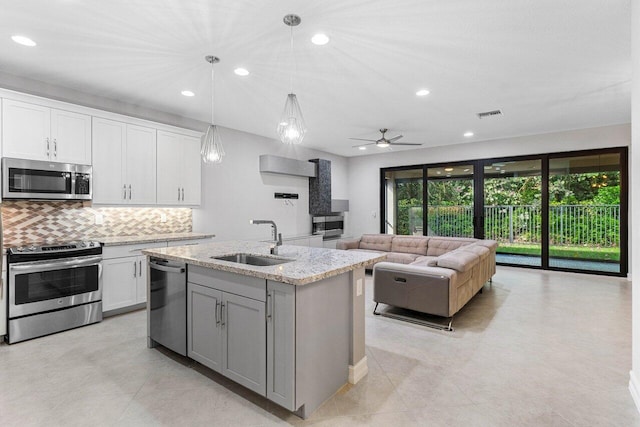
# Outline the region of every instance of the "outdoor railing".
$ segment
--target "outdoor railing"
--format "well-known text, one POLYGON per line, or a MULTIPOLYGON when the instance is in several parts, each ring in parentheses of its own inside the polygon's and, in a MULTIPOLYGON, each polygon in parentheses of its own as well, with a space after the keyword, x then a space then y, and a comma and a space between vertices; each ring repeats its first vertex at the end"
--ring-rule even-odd
MULTIPOLYGON (((620 245, 620 205, 554 205, 550 207, 549 224, 549 244, 556 245, 605 246, 616 247, 620 245)), ((541 207, 533 205, 500 205, 498 206, 485 206, 484 211, 485 237, 504 243, 541 243, 541 207)), ((428 210, 429 235, 473 237, 473 206, 430 206, 428 210)))

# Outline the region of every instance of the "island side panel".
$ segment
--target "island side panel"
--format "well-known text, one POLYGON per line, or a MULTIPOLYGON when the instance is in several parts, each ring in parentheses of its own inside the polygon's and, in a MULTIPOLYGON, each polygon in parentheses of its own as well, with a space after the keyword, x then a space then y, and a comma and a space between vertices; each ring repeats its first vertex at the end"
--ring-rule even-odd
POLYGON ((351 340, 349 370, 349 383, 355 384, 368 374, 368 370, 367 359, 365 353, 365 268, 358 268, 350 272, 351 302, 352 306, 351 315, 351 340))
POLYGON ((307 285, 296 287, 296 406, 305 405, 296 413, 305 419, 325 401, 337 392, 348 380, 351 333, 351 273, 349 272, 307 285))

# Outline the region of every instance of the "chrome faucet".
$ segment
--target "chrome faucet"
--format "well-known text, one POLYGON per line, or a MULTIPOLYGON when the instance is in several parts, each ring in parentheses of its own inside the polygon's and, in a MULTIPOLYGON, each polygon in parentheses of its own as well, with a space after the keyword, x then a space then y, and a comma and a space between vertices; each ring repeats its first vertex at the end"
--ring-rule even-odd
POLYGON ((273 246, 270 247, 270 254, 278 254, 278 246, 282 245, 282 234, 277 232, 277 226, 275 222, 271 220, 250 220, 249 223, 258 225, 261 224, 271 224, 272 230, 273 246))

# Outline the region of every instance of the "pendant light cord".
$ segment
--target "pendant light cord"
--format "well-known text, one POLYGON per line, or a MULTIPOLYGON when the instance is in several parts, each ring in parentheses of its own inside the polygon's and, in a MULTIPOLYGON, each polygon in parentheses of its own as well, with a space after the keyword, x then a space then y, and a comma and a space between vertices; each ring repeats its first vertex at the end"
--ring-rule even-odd
POLYGON ((212 61, 211 66, 211 124, 214 125, 214 80, 214 65, 212 61))
POLYGON ((294 49, 293 27, 294 26, 290 26, 290 46, 292 65, 292 70, 290 78, 290 93, 293 93, 294 74, 297 72, 297 65, 295 60, 294 49))

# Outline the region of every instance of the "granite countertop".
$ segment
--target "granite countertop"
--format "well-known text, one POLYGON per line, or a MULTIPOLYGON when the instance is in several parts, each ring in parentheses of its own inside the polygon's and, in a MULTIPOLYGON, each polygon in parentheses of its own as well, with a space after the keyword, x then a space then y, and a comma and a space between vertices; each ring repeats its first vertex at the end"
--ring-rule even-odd
POLYGON ((279 247, 278 255, 269 255, 270 244, 262 242, 248 241, 226 241, 193 246, 172 247, 143 250, 143 254, 218 270, 277 281, 293 285, 304 285, 359 268, 369 266, 376 262, 384 260, 387 255, 375 253, 284 245, 279 247), (211 257, 229 255, 237 253, 246 253, 274 257, 287 258, 293 261, 273 266, 255 266, 213 259, 211 257))
POLYGON ((148 235, 130 236, 121 236, 99 237, 90 239, 100 242, 104 246, 113 246, 133 244, 144 243, 153 243, 165 241, 187 240, 211 238, 216 236, 213 234, 209 234, 188 232, 186 233, 173 233, 148 235))

